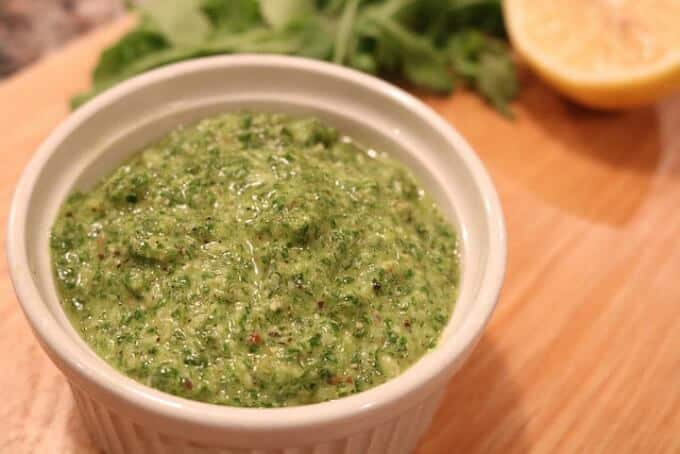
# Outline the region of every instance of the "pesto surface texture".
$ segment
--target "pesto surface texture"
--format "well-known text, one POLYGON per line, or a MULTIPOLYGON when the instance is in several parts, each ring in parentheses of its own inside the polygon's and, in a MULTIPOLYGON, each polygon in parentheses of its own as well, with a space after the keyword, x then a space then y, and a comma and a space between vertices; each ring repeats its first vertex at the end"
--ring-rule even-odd
POLYGON ((142 383, 175 395, 216 404, 249 407, 276 407, 307 404, 343 397, 373 387, 399 374, 436 345, 454 307, 459 274, 456 234, 407 169, 383 154, 363 149, 318 119, 244 112, 220 115, 177 130, 137 154, 89 191, 75 193, 64 203, 52 229, 50 243, 56 283, 65 310, 75 328, 98 355, 120 371, 142 383))

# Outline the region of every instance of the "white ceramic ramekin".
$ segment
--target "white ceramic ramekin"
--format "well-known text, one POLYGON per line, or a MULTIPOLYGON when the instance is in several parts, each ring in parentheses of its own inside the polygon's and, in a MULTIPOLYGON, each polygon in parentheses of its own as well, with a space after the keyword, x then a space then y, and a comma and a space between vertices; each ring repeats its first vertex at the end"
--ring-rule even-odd
POLYGON ((503 281, 506 253, 504 221, 497 194, 479 159, 456 131, 422 103, 396 87, 369 76, 334 65, 303 59, 275 56, 228 56, 197 60, 163 68, 125 82, 88 103, 59 126, 39 148, 17 185, 9 219, 7 247, 12 281, 23 310, 43 348, 68 379, 87 428, 98 445, 109 453, 199 453, 204 454, 403 453, 411 451, 433 418, 448 381, 466 359, 493 311, 503 281), (48 234, 58 208, 70 190, 89 186, 138 149, 176 126, 219 112, 243 109, 315 114, 374 149, 384 150, 409 165, 458 229, 462 242, 462 280, 456 308, 438 346, 398 378, 365 392, 331 402, 283 409, 246 409, 216 406, 182 399, 151 389, 121 375, 97 357, 79 337, 63 314, 56 295, 49 258, 48 234))

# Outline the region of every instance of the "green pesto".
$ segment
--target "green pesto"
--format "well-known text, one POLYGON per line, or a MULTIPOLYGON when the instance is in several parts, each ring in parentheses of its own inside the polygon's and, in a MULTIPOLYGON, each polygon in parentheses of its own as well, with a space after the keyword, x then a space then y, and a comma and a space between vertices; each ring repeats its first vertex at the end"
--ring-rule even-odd
POLYGON ((55 277, 62 304, 77 331, 104 360, 135 380, 174 395, 217 404, 250 407, 275 407, 308 404, 342 397, 371 388, 401 373, 436 344, 454 306, 459 275, 456 234, 407 169, 385 156, 361 148, 319 120, 274 114, 235 113, 221 115, 176 131, 140 152, 88 192, 73 194, 64 204, 53 227, 50 241, 55 277))

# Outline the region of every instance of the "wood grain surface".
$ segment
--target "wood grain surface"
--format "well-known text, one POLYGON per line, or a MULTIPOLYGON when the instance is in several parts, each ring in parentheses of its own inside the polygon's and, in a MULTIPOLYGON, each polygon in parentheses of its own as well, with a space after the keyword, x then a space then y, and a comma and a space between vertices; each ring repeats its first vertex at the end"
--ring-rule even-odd
MULTIPOLYGON (((567 103, 529 74, 523 74, 523 92, 515 105, 516 121, 503 119, 470 94, 458 93, 449 98, 422 97, 425 101, 460 130, 486 163, 497 185, 505 209, 509 234, 509 264, 504 292, 492 322, 466 366, 451 382, 443 405, 417 453, 680 453, 680 99, 670 100, 651 108, 616 114, 593 113, 567 103)), ((9 282, 7 265, 3 259, 0 274, 0 453, 96 453, 83 427, 64 379, 42 352, 23 317, 9 282)), ((88 86, 88 75, 102 47, 120 35, 132 23, 128 18, 82 39, 0 85, 0 228, 4 237, 7 213, 14 185, 35 148, 68 113, 67 98, 88 86)))

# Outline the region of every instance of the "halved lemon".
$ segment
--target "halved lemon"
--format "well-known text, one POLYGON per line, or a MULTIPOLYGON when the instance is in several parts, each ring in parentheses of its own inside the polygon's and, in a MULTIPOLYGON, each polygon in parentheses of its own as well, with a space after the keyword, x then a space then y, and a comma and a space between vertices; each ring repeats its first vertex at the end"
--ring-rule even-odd
POLYGON ((506 23, 511 40, 516 50, 537 72, 562 93, 576 101, 594 108, 617 109, 632 107, 653 102, 666 95, 680 90, 680 0, 505 0, 503 4, 506 23))

